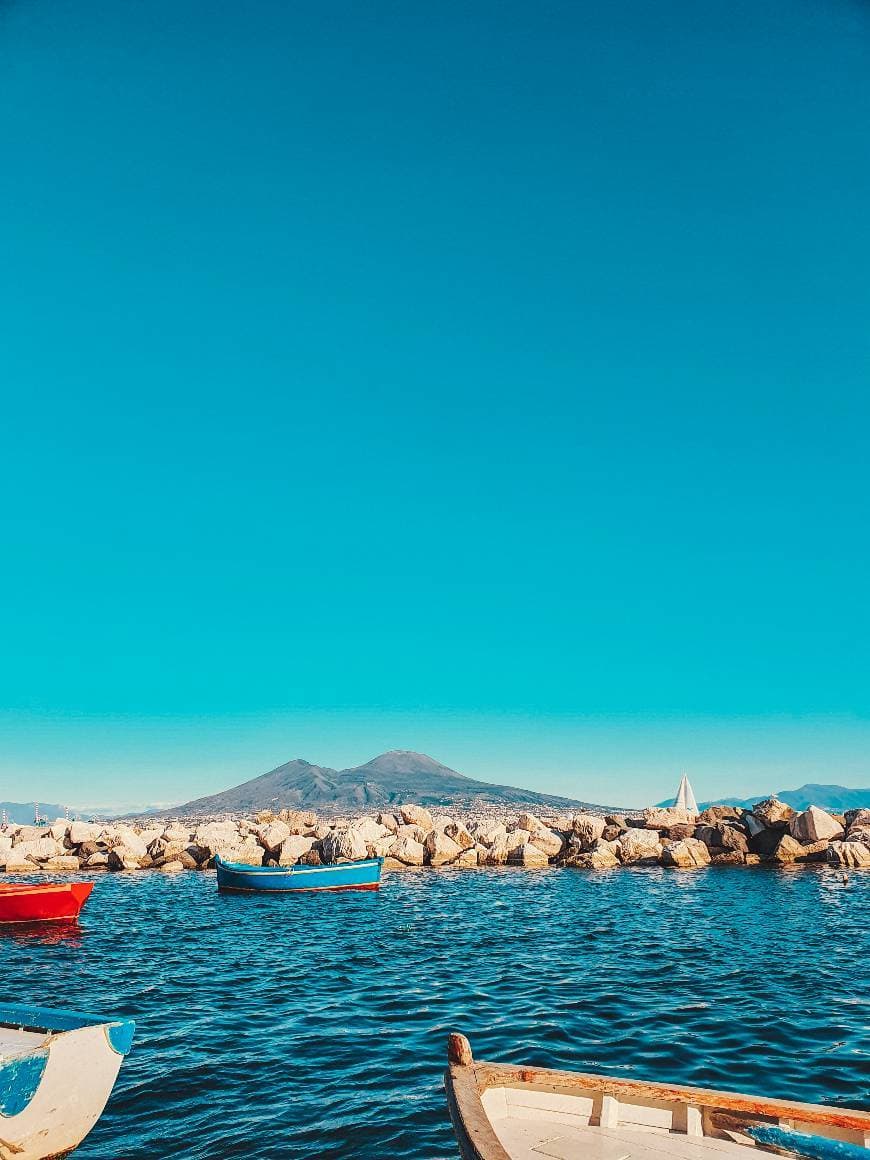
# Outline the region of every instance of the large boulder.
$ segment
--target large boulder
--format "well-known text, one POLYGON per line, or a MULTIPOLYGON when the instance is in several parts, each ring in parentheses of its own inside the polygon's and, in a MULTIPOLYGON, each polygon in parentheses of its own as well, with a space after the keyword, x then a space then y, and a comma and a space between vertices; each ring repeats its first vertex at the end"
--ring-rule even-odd
POLYGON ((60 855, 49 859, 41 865, 44 870, 54 872, 74 872, 79 870, 80 866, 79 858, 73 855, 68 854, 66 855, 60 855))
POLYGON ((741 810, 733 806, 716 805, 708 807, 699 814, 697 821, 699 825, 706 825, 713 826, 720 822, 730 820, 739 820, 742 814, 741 810))
POLYGON ((453 839, 437 829, 433 829, 427 836, 424 844, 427 860, 432 867, 444 866, 454 861, 463 850, 453 839))
POLYGON ((482 822, 470 827, 470 831, 474 836, 476 842, 486 846, 490 846, 500 838, 503 838, 507 833, 507 828, 502 822, 496 822, 489 821, 482 822))
POLYGON ((870 868, 870 845, 859 842, 835 840, 828 845, 827 860, 835 866, 857 868, 870 868))
POLYGON ((115 830, 115 840, 113 845, 121 847, 132 856, 139 858, 144 857, 147 853, 147 845, 132 827, 118 826, 115 830))
POLYGON ((602 837, 607 824, 604 818, 589 813, 581 813, 573 816, 571 828, 574 835, 578 838, 581 850, 589 850, 597 839, 602 837))
POLYGON ((682 807, 671 806, 666 808, 650 807, 643 811, 643 818, 645 829, 666 829, 678 824, 687 824, 695 821, 696 815, 682 807))
POLYGON ((746 853, 749 847, 746 835, 739 829, 732 825, 722 822, 718 822, 711 825, 699 826, 695 828, 694 837, 702 841, 710 848, 729 849, 746 853))
POLYGON ((398 828, 399 822, 393 813, 388 813, 380 812, 377 819, 379 824, 383 826, 390 832, 395 834, 398 828))
POLYGON ((425 849, 423 844, 412 837, 406 836, 396 840, 391 847, 389 857, 404 866, 422 866, 424 862, 425 849))
POLYGON ((530 842, 548 856, 548 858, 557 856, 561 853, 563 846, 563 840, 561 836, 550 829, 542 826, 541 828, 532 832, 530 842))
POLYGON ((424 843, 428 832, 418 825, 414 824, 403 824, 397 828, 396 837, 400 838, 404 838, 408 837, 420 843, 424 843))
POLYGON ((531 831, 520 829, 514 829, 507 834, 504 839, 509 852, 523 845, 531 839, 531 831))
POLYGON ((316 842, 316 838, 290 834, 283 842, 278 857, 278 862, 280 866, 294 865, 308 854, 316 842))
POLYGON ((122 843, 116 843, 108 853, 108 868, 117 871, 130 871, 140 869, 140 861, 148 855, 139 853, 122 843))
POLYGON ((660 861, 663 866, 682 868, 691 868, 707 866, 711 861, 710 851, 704 842, 695 838, 687 838, 666 846, 662 850, 660 861))
POLYGON ((366 841, 353 827, 331 831, 321 842, 322 859, 327 863, 334 863, 359 860, 364 859, 368 853, 366 841))
POLYGON ((479 864, 487 866, 505 865, 511 852, 506 835, 496 838, 490 846, 484 846, 479 849, 479 864))
POLYGON ((278 856, 284 843, 291 835, 290 828, 286 822, 277 819, 260 826, 257 835, 262 846, 272 856, 278 856))
POLYGON ((70 823, 67 835, 67 840, 70 847, 80 846, 87 841, 94 841, 98 838, 102 828, 101 825, 79 821, 74 821, 70 823))
POLYGON ((633 864, 648 864, 657 863, 662 852, 662 848, 657 831, 638 828, 630 828, 617 840, 618 855, 621 862, 626 865, 633 864))
POLYGON ((62 856, 67 853, 62 842, 52 837, 48 836, 22 842, 15 841, 14 849, 21 858, 29 859, 33 863, 42 862, 55 857, 62 856))
POLYGON ((844 816, 846 827, 848 832, 857 827, 870 827, 870 808, 847 810, 844 816))
POLYGON ((744 865, 746 861, 746 855, 736 850, 728 850, 720 848, 710 848, 711 860, 711 865, 717 866, 738 865, 744 865))
POLYGON ((530 832, 534 832, 539 829, 544 828, 542 821, 535 815, 528 812, 524 812, 519 815, 515 828, 526 830, 530 832))
POLYGON ((370 817, 365 817, 353 823, 353 828, 363 839, 367 843, 372 843, 393 833, 390 829, 370 817))
POLYGON ((430 811, 418 805, 412 804, 400 806, 400 811, 403 821, 407 825, 416 825, 420 827, 427 833, 434 828, 434 821, 430 811))
POLYGON ((753 815, 765 826, 769 828, 786 828, 796 812, 792 807, 774 797, 754 804, 752 810, 753 815))
POLYGON ((529 841, 524 844, 517 846, 508 854, 508 863, 530 868, 544 867, 549 865, 549 857, 534 844, 529 841))
POLYGON ((576 853, 566 858, 565 865, 585 869, 610 869, 620 864, 617 852, 617 844, 604 841, 600 841, 589 851, 576 853))
POLYGON ((473 868, 478 866, 478 852, 476 848, 473 847, 469 848, 463 848, 458 856, 453 862, 449 864, 452 868, 473 868))
POLYGON ((474 847, 475 843, 475 839, 463 823, 454 820, 445 830, 446 835, 451 838, 463 849, 470 849, 474 847))
POLYGON ((843 826, 828 813, 817 806, 812 805, 804 811, 789 821, 790 834, 800 842, 809 844, 824 840, 831 840, 842 837, 844 833, 843 826))
POLYGON ((785 830, 763 827, 759 832, 751 836, 748 841, 749 851, 763 859, 770 858, 776 849, 785 830))
POLYGON ((802 853, 804 848, 799 841, 788 833, 782 833, 776 846, 769 857, 771 861, 778 864, 786 864, 794 862, 802 853))
POLYGON ((288 826, 291 835, 299 836, 303 835, 308 836, 317 824, 317 814, 312 811, 305 811, 282 809, 278 817, 288 826))
POLYGON ((192 836, 189 828, 179 823, 171 823, 164 828, 161 837, 168 842, 180 842, 186 845, 192 836))
POLYGON ((82 864, 82 868, 89 870, 104 870, 109 868, 109 853, 104 850, 98 850, 89 854, 82 864))

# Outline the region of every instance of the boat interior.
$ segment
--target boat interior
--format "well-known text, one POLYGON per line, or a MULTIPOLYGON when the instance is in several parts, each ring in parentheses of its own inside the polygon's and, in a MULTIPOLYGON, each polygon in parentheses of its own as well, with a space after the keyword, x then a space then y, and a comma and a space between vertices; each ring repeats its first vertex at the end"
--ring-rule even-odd
MULTIPOLYGON (((685 1160, 718 1154, 746 1157, 746 1147, 757 1146, 739 1118, 711 1108, 640 1094, 614 1096, 602 1090, 583 1090, 555 1085, 507 1084, 485 1088, 480 1097, 486 1116, 505 1151, 514 1160, 540 1160, 545 1157, 563 1160, 658 1160, 668 1157, 685 1160)), ((781 1126, 854 1145, 870 1147, 870 1133, 845 1127, 781 1119, 771 1121, 781 1126)))

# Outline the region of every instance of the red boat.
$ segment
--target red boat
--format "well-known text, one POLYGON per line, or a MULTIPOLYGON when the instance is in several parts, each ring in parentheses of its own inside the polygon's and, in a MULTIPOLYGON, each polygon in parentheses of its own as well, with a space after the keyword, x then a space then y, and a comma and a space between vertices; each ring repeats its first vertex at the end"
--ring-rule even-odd
POLYGON ((92 882, 68 882, 70 883, 26 884, 0 884, 0 923, 14 923, 68 920, 77 918, 94 885, 92 882))

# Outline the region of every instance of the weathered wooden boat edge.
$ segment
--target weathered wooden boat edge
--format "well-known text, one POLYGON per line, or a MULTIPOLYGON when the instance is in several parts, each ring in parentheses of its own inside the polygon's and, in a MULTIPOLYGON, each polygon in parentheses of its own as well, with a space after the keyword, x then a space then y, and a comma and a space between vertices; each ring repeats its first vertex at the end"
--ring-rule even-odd
POLYGON ((495 1087, 534 1087, 542 1090, 599 1091, 614 1095, 641 1097, 694 1106, 709 1114, 717 1111, 772 1120, 780 1124, 793 1122, 854 1131, 864 1134, 865 1146, 870 1158, 870 1111, 753 1096, 734 1092, 647 1081, 621 1079, 604 1075, 524 1066, 504 1065, 475 1061, 469 1041, 464 1035, 453 1033, 448 1038, 448 1067, 445 1078, 448 1108, 463 1160, 513 1160, 494 1130, 482 1098, 487 1089, 495 1087))
POLYGON ((99 1119, 112 1092, 121 1065, 131 1046, 136 1025, 132 1019, 97 1016, 75 1011, 3 1002, 0 1006, 0 1131, 1 1153, 27 1160, 55 1160, 74 1153, 99 1119))

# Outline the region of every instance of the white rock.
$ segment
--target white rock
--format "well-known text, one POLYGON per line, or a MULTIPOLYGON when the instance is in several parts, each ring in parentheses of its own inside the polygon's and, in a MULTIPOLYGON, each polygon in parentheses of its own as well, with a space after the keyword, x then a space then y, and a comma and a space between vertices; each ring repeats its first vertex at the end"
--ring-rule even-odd
POLYGON ((98 837, 102 828, 100 825, 79 821, 75 821, 69 824, 68 839, 71 846, 77 846, 82 844, 87 841, 95 841, 98 837))
POLYGON ((472 830, 476 841, 485 846, 492 846, 497 840, 506 836, 507 832, 506 826, 502 823, 481 823, 472 830))
POLYGON ((184 870, 185 868, 182 862, 175 860, 164 862, 160 867, 160 871, 164 873, 176 873, 184 870))
POLYGON ((378 822, 393 834, 396 833, 399 823, 396 817, 390 813, 383 813, 383 812, 378 815, 378 822))
POLYGON ((531 841, 536 847, 544 852, 549 857, 555 857, 561 852, 563 845, 562 838, 551 830, 542 826, 531 834, 531 841))
POLYGON ((272 855, 277 856, 286 840, 291 836, 289 826, 283 821, 277 819, 260 827, 257 836, 261 845, 272 855))
POLYGON ((842 837, 844 833, 842 825, 833 818, 830 814, 816 806, 811 805, 808 809, 791 819, 789 825, 792 836, 802 843, 808 844, 842 837))
MULTIPOLYGON (((462 849, 470 849, 474 847, 475 841, 467 828, 460 822, 454 821, 445 831, 448 837, 452 838, 462 849)), ((474 864, 476 865, 476 859, 474 864)))
POLYGON ((423 807, 412 804, 400 806, 400 811, 403 821, 407 825, 418 825, 427 833, 434 828, 434 821, 431 813, 423 807))
POLYGON ((381 824, 371 817, 365 817, 353 823, 353 827, 366 843, 372 843, 393 833, 389 828, 381 824))
POLYGON ((827 853, 828 861, 835 865, 842 867, 863 868, 870 867, 870 845, 855 841, 843 841, 835 840, 829 845, 827 853))
POLYGON ((581 813, 573 817, 571 827, 581 842, 581 849, 591 849, 595 841, 601 837, 606 826, 604 818, 594 815, 581 813))
POLYGON ((533 843, 529 842, 513 849, 507 858, 510 864, 523 866, 529 868, 549 866, 549 860, 546 854, 533 843))
POLYGON ((631 864, 639 862, 657 862, 662 851, 662 846, 658 839, 658 833, 654 830, 631 828, 617 840, 620 861, 624 864, 631 864))
POLYGON ((362 836, 353 827, 331 831, 321 842, 323 860, 328 863, 360 860, 365 858, 368 852, 366 843, 362 836))
POLYGON ((129 856, 139 858, 144 857, 147 853, 147 845, 141 838, 131 827, 119 826, 115 832, 115 844, 122 847, 128 852, 129 856))
POLYGON ((297 835, 290 835, 285 840, 280 848, 279 865, 283 866, 296 864, 302 858, 309 853, 315 842, 316 838, 297 835))
POLYGON ((41 867, 47 871, 78 871, 80 866, 78 857, 71 855, 59 855, 47 860, 41 867))
POLYGON ((687 838, 665 846, 661 854, 661 865, 682 868, 691 868, 709 865, 711 861, 711 856, 708 848, 704 842, 693 838, 687 838))
POLYGON ((191 831, 186 827, 178 823, 172 823, 164 829, 161 836, 169 842, 177 841, 182 842, 186 845, 192 836, 191 831))
POLYGON ((424 846, 430 865, 435 866, 442 866, 452 862, 458 857, 463 849, 453 839, 437 829, 433 829, 427 836, 424 846))
POLYGON ((649 807, 642 812, 646 829, 665 829, 680 824, 688 824, 695 821, 697 814, 693 813, 682 807, 649 807))
POLYGON ((86 869, 103 869, 108 868, 109 856, 107 852, 103 851, 96 851, 87 858, 83 865, 86 869))
POLYGON ((395 860, 407 866, 422 866, 424 862, 424 845, 411 837, 403 837, 395 841, 390 850, 390 858, 395 860))

